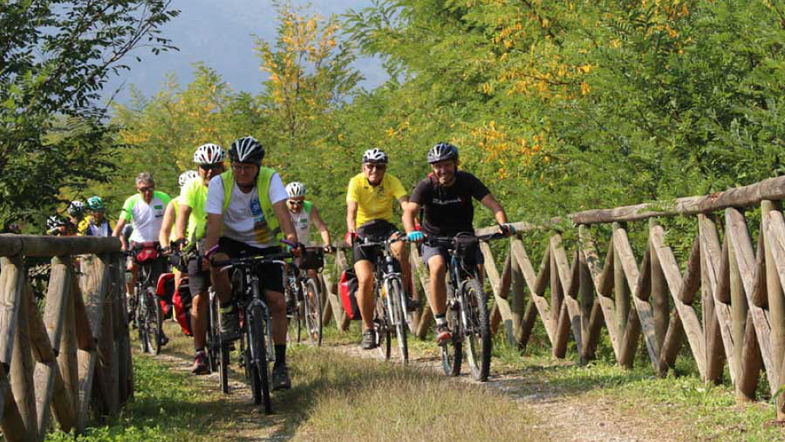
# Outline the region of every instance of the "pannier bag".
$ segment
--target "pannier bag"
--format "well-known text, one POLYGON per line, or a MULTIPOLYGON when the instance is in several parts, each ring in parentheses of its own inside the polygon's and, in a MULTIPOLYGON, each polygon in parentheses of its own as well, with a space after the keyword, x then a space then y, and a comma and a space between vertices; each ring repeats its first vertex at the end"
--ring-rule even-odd
POLYGON ((361 317, 356 297, 356 293, 358 289, 358 281, 355 273, 353 269, 347 269, 342 272, 339 283, 339 290, 342 306, 348 318, 354 320, 360 320, 361 317))
POLYGON ((163 317, 167 318, 171 317, 172 312, 171 311, 172 300, 174 291, 174 275, 171 273, 164 273, 159 276, 156 287, 156 292, 162 313, 163 317))
POLYGON ((190 290, 188 277, 183 277, 179 286, 178 290, 174 293, 173 297, 174 315, 183 332, 187 336, 192 336, 191 318, 192 296, 190 290))
POLYGON ((324 264, 324 251, 320 248, 315 248, 309 249, 307 248, 303 250, 301 255, 296 261, 298 269, 309 270, 319 270, 323 268, 324 264))

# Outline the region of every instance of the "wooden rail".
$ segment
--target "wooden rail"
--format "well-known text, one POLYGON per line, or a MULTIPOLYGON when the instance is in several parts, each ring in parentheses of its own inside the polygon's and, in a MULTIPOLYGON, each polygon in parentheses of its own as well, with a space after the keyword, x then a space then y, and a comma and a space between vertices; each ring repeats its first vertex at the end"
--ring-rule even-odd
POLYGON ((20 235, 0 235, 0 407, 3 437, 11 441, 42 440, 49 429, 53 427, 52 414, 62 431, 83 430, 91 417, 114 415, 133 394, 133 377, 125 303, 124 270, 119 240, 112 238, 61 238, 20 235), (24 257, 51 257, 51 271, 44 299, 35 299, 25 270, 24 257))
MULTIPOLYGON (((720 383, 726 363, 739 402, 753 401, 760 378, 764 375, 772 395, 785 381, 785 219, 777 201, 785 199, 785 176, 711 195, 572 214, 543 227, 516 222, 520 234, 510 239, 504 259, 496 260, 489 244, 481 244, 485 262, 485 275, 493 297, 493 327, 504 331, 509 342, 525 351, 536 322, 541 320, 554 357, 565 358, 570 338, 575 342, 582 363, 593 359, 602 334, 607 333, 616 360, 622 367, 632 367, 640 345, 645 346, 649 361, 655 372, 664 377, 674 366, 677 357, 685 346, 705 382, 720 383), (675 216, 692 218, 697 232, 680 264, 668 242, 669 236, 656 219, 675 216), (638 222, 649 221, 642 256, 636 256, 624 222, 638 222), (755 238, 743 210, 761 208, 760 224, 755 238), (576 244, 568 248, 563 240, 564 229, 575 229, 576 244), (542 250, 542 260, 536 270, 527 250, 542 250), (550 231, 547 235, 528 235, 534 229, 550 231), (546 241, 536 245, 534 237, 548 236, 546 241)), ((341 330, 349 326, 338 301, 336 281, 341 270, 349 266, 343 252, 339 251, 334 267, 324 272, 329 302, 325 303, 324 320, 334 317, 341 330)), ((410 254, 419 298, 428 292, 428 275, 414 246, 410 254)), ((416 334, 423 338, 432 322, 427 305, 410 319, 416 334)), ((780 395, 776 407, 778 420, 785 420, 785 400, 780 395)), ((496 228, 484 228, 477 231, 480 235, 496 228)))

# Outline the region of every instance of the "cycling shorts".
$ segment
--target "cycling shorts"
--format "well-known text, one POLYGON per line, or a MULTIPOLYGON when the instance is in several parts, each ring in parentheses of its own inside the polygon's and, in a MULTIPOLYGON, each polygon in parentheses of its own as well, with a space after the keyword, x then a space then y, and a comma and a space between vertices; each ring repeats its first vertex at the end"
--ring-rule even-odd
MULTIPOLYGON (((384 220, 375 220, 364 224, 358 228, 357 233, 359 238, 370 238, 375 241, 388 238, 394 233, 398 231, 395 225, 384 220)), ((353 255, 354 263, 365 259, 375 264, 378 254, 381 253, 380 247, 360 247, 361 241, 357 240, 353 246, 353 255)))
MULTIPOLYGON (((232 258, 274 254, 283 252, 280 247, 256 248, 241 242, 223 236, 219 240, 217 253, 223 253, 232 258)), ((262 288, 266 290, 283 293, 284 289, 283 276, 283 267, 279 264, 265 264, 260 266, 260 270, 259 277, 262 288)), ((191 292, 196 292, 193 288, 191 292)))

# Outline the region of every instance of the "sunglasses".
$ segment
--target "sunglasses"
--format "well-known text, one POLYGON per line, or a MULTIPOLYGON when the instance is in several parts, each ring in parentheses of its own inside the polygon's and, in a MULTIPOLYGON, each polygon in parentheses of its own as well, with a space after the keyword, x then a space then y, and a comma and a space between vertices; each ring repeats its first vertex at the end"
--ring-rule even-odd
POLYGON ((288 200, 288 203, 291 205, 295 206, 299 206, 304 204, 304 201, 300 200, 288 200))
POLYGON ((146 187, 142 187, 138 188, 138 191, 141 192, 147 192, 152 191, 154 190, 154 186, 148 186, 146 187))
POLYGON ((368 169, 385 170, 387 166, 386 164, 376 163, 365 163, 365 167, 368 169))
POLYGON ((206 171, 212 170, 223 169, 223 164, 219 163, 214 163, 216 164, 205 164, 199 165, 199 169, 200 168, 206 171))

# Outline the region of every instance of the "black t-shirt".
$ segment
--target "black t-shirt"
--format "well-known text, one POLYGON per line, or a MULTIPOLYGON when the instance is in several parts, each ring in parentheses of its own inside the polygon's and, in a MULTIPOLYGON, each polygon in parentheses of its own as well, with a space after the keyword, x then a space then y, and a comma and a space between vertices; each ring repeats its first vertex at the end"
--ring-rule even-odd
POLYGON ((418 204, 424 208, 423 231, 429 235, 448 236, 454 235, 460 232, 474 232, 473 219, 474 211, 472 198, 480 200, 490 193, 489 189, 475 176, 467 172, 457 171, 455 183, 447 187, 439 185, 437 179, 431 175, 417 184, 411 196, 410 201, 418 204))

